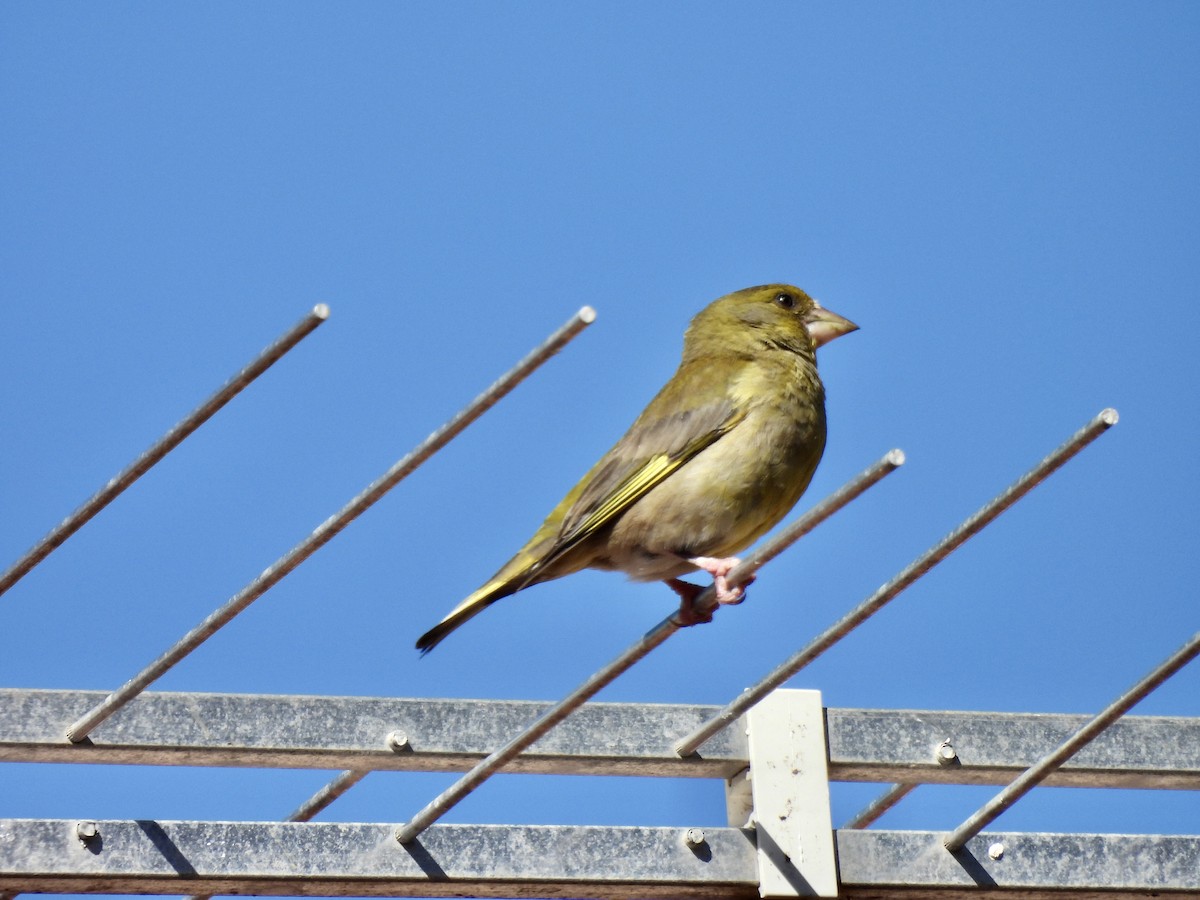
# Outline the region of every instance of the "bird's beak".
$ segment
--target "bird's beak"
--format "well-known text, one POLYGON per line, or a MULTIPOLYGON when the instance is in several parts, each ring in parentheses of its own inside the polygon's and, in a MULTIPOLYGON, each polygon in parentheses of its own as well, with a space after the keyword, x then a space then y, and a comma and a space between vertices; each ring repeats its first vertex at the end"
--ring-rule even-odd
POLYGON ((805 318, 806 325, 815 347, 820 347, 838 337, 857 330, 859 326, 847 319, 831 311, 814 304, 814 308, 805 318))

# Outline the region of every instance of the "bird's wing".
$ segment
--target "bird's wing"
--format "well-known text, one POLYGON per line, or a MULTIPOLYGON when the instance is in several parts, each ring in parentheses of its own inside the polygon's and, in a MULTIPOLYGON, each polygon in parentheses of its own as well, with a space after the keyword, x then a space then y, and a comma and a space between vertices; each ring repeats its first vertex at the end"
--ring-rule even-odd
POLYGON ((552 516, 535 537, 487 583, 464 600, 439 623, 418 639, 416 646, 426 654, 449 633, 495 601, 528 586, 550 565, 608 524, 666 478, 735 426, 745 415, 734 410, 732 404, 722 401, 661 417, 655 417, 653 403, 620 442, 609 451, 577 487, 579 495, 569 507, 554 539, 544 531, 555 522, 552 516), (647 448, 661 447, 656 453, 647 448))
POLYGON ((744 411, 737 411, 729 398, 723 396, 700 406, 659 416, 654 402, 620 442, 601 459, 579 496, 567 511, 556 540, 535 569, 540 570, 611 523, 647 493, 737 425, 744 416, 744 411))
POLYGON ((699 366, 681 368, 674 379, 656 396, 622 439, 584 476, 538 530, 531 540, 483 586, 474 592, 417 642, 417 648, 427 653, 449 633, 493 602, 535 583, 547 568, 620 516, 649 491, 736 426, 745 416, 744 403, 739 411, 724 384, 699 366), (681 395, 689 401, 685 409, 678 408, 681 395))

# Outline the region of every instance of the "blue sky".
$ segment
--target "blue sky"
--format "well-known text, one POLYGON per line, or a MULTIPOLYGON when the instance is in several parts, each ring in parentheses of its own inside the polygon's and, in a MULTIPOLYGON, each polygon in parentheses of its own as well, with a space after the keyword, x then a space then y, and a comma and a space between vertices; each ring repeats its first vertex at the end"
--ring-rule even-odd
MULTIPOLYGON (((1200 9, 1192 4, 723 4, 13 3, 0 6, 0 283, 6 322, 0 336, 0 564, 5 566, 318 301, 330 304, 331 320, 0 600, 0 685, 111 690, 127 679, 308 533, 585 303, 599 311, 595 325, 511 396, 157 685, 166 690, 558 699, 672 609, 670 591, 594 572, 538 587, 495 606, 421 661, 411 647, 416 637, 500 565, 672 373, 688 318, 721 293, 773 280, 796 282, 863 329, 821 351, 831 430, 824 462, 797 513, 895 446, 909 464, 765 570, 746 603, 678 636, 602 694, 604 700, 723 703, 825 628, 1107 405, 1120 410, 1121 424, 790 685, 821 690, 827 706, 1095 712, 1197 630, 1199 484, 1194 463, 1200 225, 1200 9)), ((8 765, 0 767, 3 816, 279 819, 328 779, 329 773, 8 765)), ((717 825, 725 818, 719 784, 512 776, 491 781, 445 821, 717 825)), ((1195 793, 1037 790, 997 823, 1010 829, 1200 833, 1195 793)), ((450 778, 375 773, 326 813, 325 820, 402 821, 450 778)), ((923 788, 879 823, 892 828, 951 828, 990 796, 990 790, 923 788)), ((1136 712, 1200 716, 1200 668, 1193 664, 1136 712)), ((835 785, 834 822, 846 820, 878 789, 835 785)))

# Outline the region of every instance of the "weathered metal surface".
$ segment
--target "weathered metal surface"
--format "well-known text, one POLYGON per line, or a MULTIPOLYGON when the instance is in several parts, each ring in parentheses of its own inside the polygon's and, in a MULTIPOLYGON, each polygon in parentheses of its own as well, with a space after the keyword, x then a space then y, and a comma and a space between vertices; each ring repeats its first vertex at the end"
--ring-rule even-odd
POLYGON ((746 718, 751 763, 749 770, 754 828, 757 847, 759 891, 762 898, 833 897, 838 896, 838 879, 834 848, 824 742, 823 711, 818 690, 779 690, 750 710, 746 718))
MULTIPOLYGON (((372 697, 325 697, 147 692, 103 725, 85 744, 70 744, 63 733, 74 717, 104 695, 102 691, 0 689, 0 761, 156 764, 160 766, 227 766, 464 772, 535 719, 549 704, 529 701, 406 700, 372 697), (409 736, 408 748, 391 750, 387 734, 400 729, 409 736)), ((839 781, 896 781, 927 784, 1006 784, 1088 721, 1083 715, 948 712, 944 710, 826 709, 830 780, 839 781), (948 738, 956 751, 952 764, 938 762, 937 749, 948 738)), ((750 764, 743 731, 734 727, 705 744, 698 755, 679 759, 672 747, 673 738, 711 717, 717 707, 651 703, 588 703, 508 765, 509 772, 647 775, 675 778, 729 778, 750 764)), ((1200 720, 1160 716, 1127 716, 1108 729, 1045 782, 1050 785, 1200 789, 1200 720)))
POLYGON ((1194 895, 1200 891, 1200 836, 1008 833, 987 832, 976 837, 954 854, 943 847, 944 832, 839 830, 836 835, 841 877, 850 897, 873 890, 878 896, 895 896, 919 890, 939 890, 938 896, 986 897, 994 893, 1032 897, 1041 891, 1074 898, 1085 892, 1103 892, 1106 897, 1137 896, 1175 892, 1194 895))
MULTIPOLYGON (((103 696, 103 692, 0 689, 0 761, 16 761, 464 772, 535 719, 549 704, 537 702, 147 692, 102 726, 82 745, 68 743, 63 732, 77 714, 103 696), (410 739, 407 748, 392 750, 386 737, 399 729, 410 739)), ((1006 784, 1085 723, 1087 716, 944 711, 826 709, 829 775, 835 781, 1006 784), (956 752, 950 764, 938 762, 938 747, 949 738, 956 752)), ((730 729, 706 743, 698 755, 682 759, 674 753, 672 741, 712 716, 717 706, 589 702, 506 766, 509 771, 521 772, 729 778, 750 764, 743 729, 730 729)), ((1114 724, 1045 782, 1052 785, 1200 789, 1200 718, 1127 716, 1114 724)))
MULTIPOLYGON (((1078 715, 897 710, 826 709, 831 780, 959 784, 1005 784, 1078 729, 1090 717, 1078 715), (938 747, 948 739, 954 748, 954 758, 947 763, 938 760, 938 747)), ((1065 786, 1200 789, 1200 718, 1130 716, 1118 721, 1045 782, 1051 785, 1065 786)))
MULTIPOLYGON (((433 826, 406 848, 393 839, 394 826, 378 824, 96 821, 96 836, 81 841, 75 820, 0 820, 0 892, 187 893, 329 896, 439 896, 619 898, 757 898, 754 834, 735 828, 704 828, 702 841, 688 843, 688 829, 551 826, 433 826)), ((986 833, 954 855, 943 848, 941 832, 836 831, 841 896, 860 898, 970 897, 1105 898, 1196 896, 1200 891, 1200 836, 986 833)))
POLYGON ((102 893, 170 893, 379 896, 692 897, 757 897, 753 839, 739 829, 708 829, 700 846, 688 846, 685 829, 522 826, 436 826, 406 847, 394 841, 394 826, 320 823, 194 823, 142 821, 98 821, 98 835, 86 844, 75 836, 75 822, 68 820, 0 820, 0 890, 102 893))
MULTIPOLYGON (((98 729, 85 744, 70 744, 63 732, 74 716, 103 696, 103 692, 0 689, 0 761, 19 761, 431 771, 465 771, 536 719, 550 704, 539 702, 147 692, 98 729), (388 743, 388 734, 398 729, 407 734, 408 746, 395 751, 388 743)), ((671 749, 670 739, 701 722, 715 707, 654 704, 590 703, 508 765, 511 772, 728 777, 748 764, 744 734, 713 742, 701 758, 681 762, 671 749)))

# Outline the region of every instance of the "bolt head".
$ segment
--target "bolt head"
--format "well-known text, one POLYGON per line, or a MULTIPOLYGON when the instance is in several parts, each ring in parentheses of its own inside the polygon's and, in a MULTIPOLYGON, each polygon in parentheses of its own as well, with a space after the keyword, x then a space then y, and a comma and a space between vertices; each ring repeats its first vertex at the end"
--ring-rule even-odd
POLYGON ((988 856, 994 860, 999 860, 1004 856, 1005 848, 1002 843, 997 842, 990 845, 988 849, 988 856))
POLYGON ((76 823, 75 830, 76 837, 81 841, 87 842, 96 838, 99 833, 97 823, 90 821, 84 821, 76 823))
POLYGON ((706 842, 706 835, 703 829, 697 828, 688 828, 684 835, 686 844, 691 847, 698 847, 702 845, 706 842))
POLYGON ((390 748, 397 751, 409 749, 410 745, 409 739, 406 733, 401 730, 394 730, 387 735, 387 743, 390 748))

